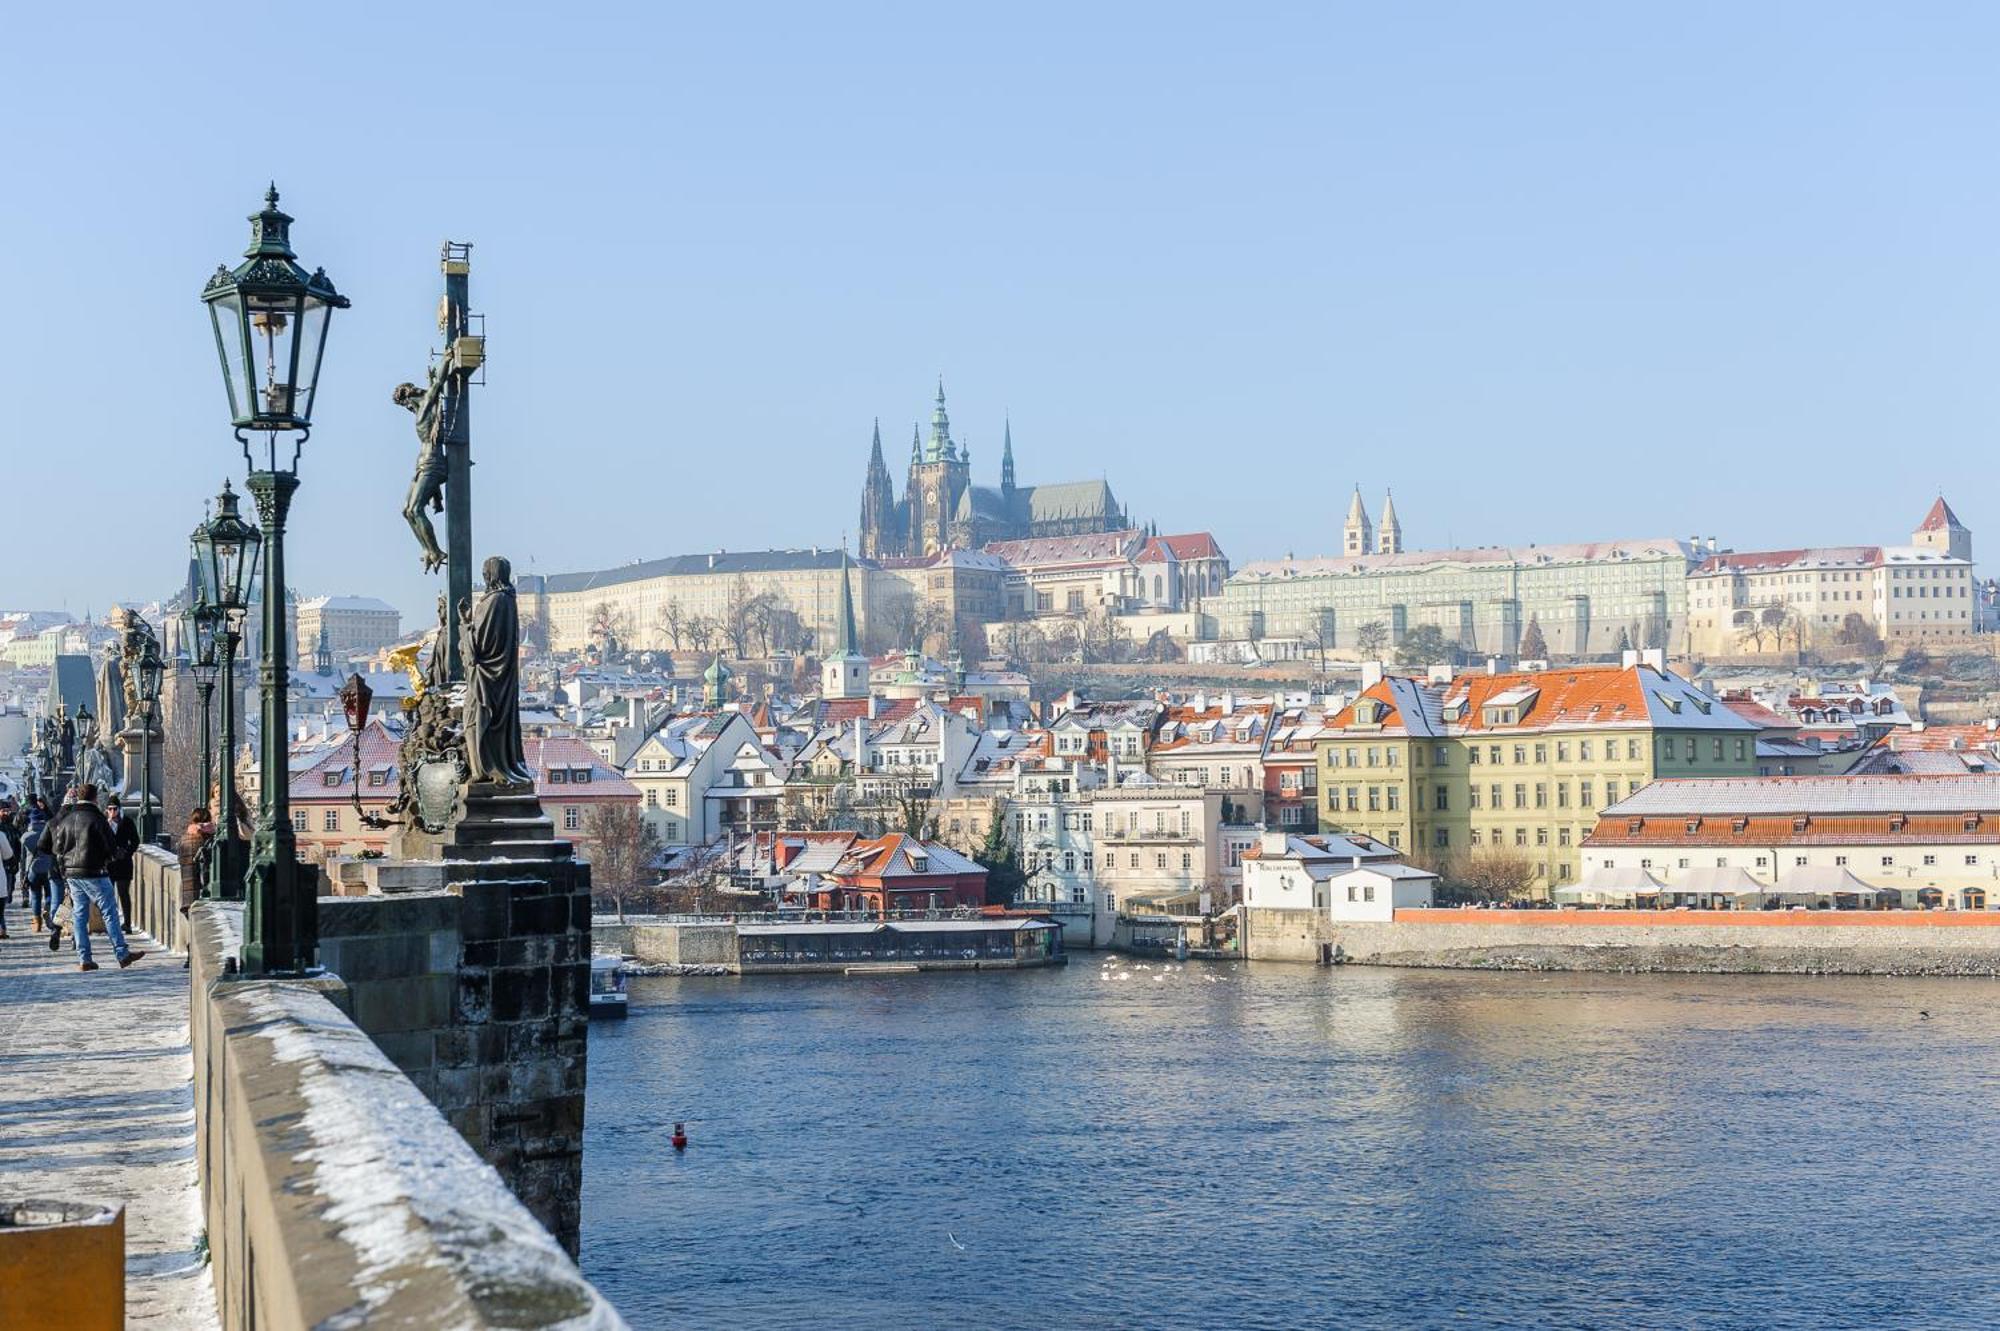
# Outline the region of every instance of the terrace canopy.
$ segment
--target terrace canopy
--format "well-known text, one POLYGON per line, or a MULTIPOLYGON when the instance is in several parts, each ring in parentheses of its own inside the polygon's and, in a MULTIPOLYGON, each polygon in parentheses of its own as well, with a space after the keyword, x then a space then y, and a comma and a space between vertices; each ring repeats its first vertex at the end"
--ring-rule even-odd
POLYGON ((1632 901, 1639 897, 1656 897, 1663 891, 1661 882, 1648 871, 1635 867, 1605 867, 1594 868, 1575 884, 1556 888, 1551 895, 1555 901, 1588 904, 1603 904, 1632 901))

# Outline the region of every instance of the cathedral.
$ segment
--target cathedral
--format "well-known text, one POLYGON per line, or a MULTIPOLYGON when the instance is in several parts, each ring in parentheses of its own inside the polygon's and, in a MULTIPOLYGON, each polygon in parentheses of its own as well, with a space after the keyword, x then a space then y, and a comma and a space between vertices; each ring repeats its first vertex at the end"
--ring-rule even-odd
POLYGON ((907 479, 900 501, 883 457, 879 420, 876 424, 861 502, 860 551, 865 558, 927 557, 948 549, 974 549, 993 541, 1106 532, 1130 526, 1105 480, 1030 486, 1016 485, 1010 422, 1004 438, 998 488, 973 484, 970 453, 952 438, 941 379, 927 442, 914 427, 907 479))

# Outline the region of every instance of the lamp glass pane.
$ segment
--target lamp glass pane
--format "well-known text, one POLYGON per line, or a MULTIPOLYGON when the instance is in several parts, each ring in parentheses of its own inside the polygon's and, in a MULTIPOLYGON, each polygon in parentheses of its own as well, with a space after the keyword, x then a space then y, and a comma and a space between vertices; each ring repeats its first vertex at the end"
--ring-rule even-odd
POLYGON ((318 374, 323 360, 324 342, 329 326, 329 308, 323 301, 307 298, 300 319, 297 343, 300 360, 294 400, 297 405, 296 415, 302 420, 309 422, 312 414, 318 374))
POLYGON ((232 420, 241 420, 252 411, 251 392, 255 379, 243 322, 241 296, 233 292, 208 302, 228 396, 232 420))
POLYGON ((289 420, 293 415, 297 338, 300 325, 299 297, 250 294, 246 314, 254 363, 255 387, 254 414, 263 419, 289 420))

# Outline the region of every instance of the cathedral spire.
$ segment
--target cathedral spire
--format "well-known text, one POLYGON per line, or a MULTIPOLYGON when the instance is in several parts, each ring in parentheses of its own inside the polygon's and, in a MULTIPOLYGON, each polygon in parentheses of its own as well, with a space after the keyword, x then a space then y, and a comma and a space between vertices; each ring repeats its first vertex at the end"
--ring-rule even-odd
POLYGON ((913 422, 911 460, 913 464, 922 461, 921 427, 918 423, 913 422))
POLYGON ((886 469, 882 453, 879 416, 874 421, 869 468, 871 473, 878 468, 886 469))
POLYGON ((843 547, 840 571, 840 585, 838 634, 836 644, 836 654, 843 657, 855 655, 858 650, 859 637, 856 626, 855 612, 849 578, 850 565, 843 547))
POLYGON ((1011 438, 1011 418, 1005 420, 1001 469, 1001 485, 1003 492, 1011 492, 1016 488, 1015 467, 1011 438))
POLYGON ((1384 554, 1398 554, 1403 552, 1402 530, 1394 506, 1392 492, 1385 491, 1385 499, 1378 528, 1376 552, 1384 554))
POLYGON ((1372 524, 1366 511, 1358 482, 1354 489, 1343 531, 1343 550, 1346 555, 1364 555, 1372 553, 1374 548, 1372 524))
POLYGON ((936 399, 931 425, 931 435, 924 460, 931 462, 944 461, 954 456, 955 450, 951 441, 949 417, 946 410, 943 380, 940 374, 936 399))

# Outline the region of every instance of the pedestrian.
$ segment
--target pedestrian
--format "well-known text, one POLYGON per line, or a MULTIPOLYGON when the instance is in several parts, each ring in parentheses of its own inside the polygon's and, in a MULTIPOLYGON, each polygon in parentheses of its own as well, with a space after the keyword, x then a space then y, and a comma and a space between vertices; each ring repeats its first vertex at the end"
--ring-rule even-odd
POLYGON ((138 821, 124 817, 119 801, 114 799, 108 812, 108 826, 113 836, 114 852, 107 866, 107 873, 115 888, 119 902, 122 920, 129 923, 133 918, 130 892, 134 871, 134 861, 140 842, 138 821))
MULTIPOLYGON (((17 857, 10 837, 5 830, 0 830, 0 941, 9 938, 6 922, 6 908, 11 905, 14 887, 13 862, 17 857)), ((4 829, 9 820, 0 812, 0 829, 4 829)))
POLYGON ((57 901, 50 882, 55 864, 45 845, 48 823, 44 812, 39 806, 30 809, 27 826, 22 838, 22 850, 18 875, 27 897, 28 907, 32 913, 34 931, 39 932, 52 928, 57 901))
MULTIPOLYGON (((78 791, 76 802, 65 808, 49 829, 45 840, 68 886, 71 923, 82 972, 100 969, 91 958, 89 911, 94 902, 103 918, 108 938, 121 970, 143 958, 144 953, 129 948, 120 920, 117 898, 107 871, 116 847, 108 822, 97 804, 97 787, 87 782, 78 791)), ((51 942, 59 945, 60 925, 51 942)))
MULTIPOLYGON (((177 846, 180 864, 180 914, 185 918, 190 912, 192 904, 204 894, 208 880, 209 854, 215 830, 209 810, 199 806, 190 813, 186 828, 177 846)), ((191 958, 184 960, 184 968, 188 968, 191 958)))

